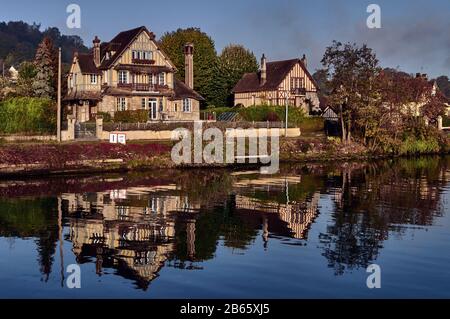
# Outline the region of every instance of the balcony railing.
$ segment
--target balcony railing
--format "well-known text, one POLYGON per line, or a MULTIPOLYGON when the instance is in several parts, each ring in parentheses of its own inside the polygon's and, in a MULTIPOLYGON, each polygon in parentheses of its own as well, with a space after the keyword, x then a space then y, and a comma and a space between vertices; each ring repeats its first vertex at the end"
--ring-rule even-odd
POLYGON ((133 64, 141 64, 150 65, 155 64, 155 60, 151 59, 139 59, 133 58, 132 61, 133 64))
POLYGON ((145 83, 117 83, 117 87, 119 88, 126 89, 133 91, 146 92, 156 92, 164 89, 168 89, 168 85, 149 84, 145 83))

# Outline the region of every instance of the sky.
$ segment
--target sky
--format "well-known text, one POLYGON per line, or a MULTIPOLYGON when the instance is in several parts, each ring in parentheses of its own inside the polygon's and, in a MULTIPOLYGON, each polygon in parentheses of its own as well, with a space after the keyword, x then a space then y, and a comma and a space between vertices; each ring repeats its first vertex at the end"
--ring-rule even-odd
POLYGON ((211 36, 219 53, 228 44, 242 44, 256 54, 258 61, 263 52, 269 61, 294 58, 306 54, 310 71, 320 68, 320 61, 327 46, 331 45, 333 40, 361 44, 365 43, 375 51, 383 67, 398 68, 409 73, 427 73, 431 77, 442 75, 450 76, 450 0, 265 0, 158 0, 123 0, 119 1, 89 0, 38 0, 0 0, 0 21, 21 20, 30 23, 40 23, 43 28, 54 26, 58 27, 62 33, 79 35, 90 48, 95 34, 103 41, 110 41, 118 32, 144 25, 159 37, 165 32, 188 27, 198 27, 211 36), (81 7, 81 29, 69 29, 65 23, 69 15, 66 11, 67 6, 73 2, 81 7), (381 29, 369 29, 365 23, 368 17, 367 6, 373 3, 381 7, 381 29))

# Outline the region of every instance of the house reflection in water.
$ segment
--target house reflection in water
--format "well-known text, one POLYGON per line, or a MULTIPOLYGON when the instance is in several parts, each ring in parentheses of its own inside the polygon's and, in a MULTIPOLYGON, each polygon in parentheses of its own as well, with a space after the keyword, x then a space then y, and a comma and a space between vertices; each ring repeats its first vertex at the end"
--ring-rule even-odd
POLYGON ((242 180, 235 184, 235 187, 245 189, 260 189, 265 193, 284 194, 283 202, 279 196, 275 196, 276 199, 266 198, 258 198, 253 194, 238 194, 235 196, 236 208, 240 213, 255 214, 261 214, 263 221, 263 238, 266 243, 268 240, 268 234, 274 230, 269 228, 268 216, 276 217, 271 219, 274 227, 280 222, 286 224, 289 234, 282 234, 297 239, 307 239, 307 233, 312 223, 319 213, 318 206, 321 192, 317 191, 308 196, 303 200, 294 200, 289 198, 289 185, 299 185, 301 182, 301 176, 287 176, 285 177, 272 177, 242 180))
MULTIPOLYGON (((101 275, 104 268, 115 268, 118 274, 126 278, 135 280, 138 287, 142 289, 147 289, 150 282, 157 276, 159 271, 175 248, 175 221, 170 212, 185 212, 189 214, 199 208, 191 206, 185 197, 164 194, 171 191, 172 187, 139 189, 131 188, 127 190, 88 194, 62 194, 62 208, 67 210, 65 214, 68 218, 70 230, 70 240, 73 245, 73 251, 79 263, 91 262, 94 257, 97 275, 101 275)), ((186 224, 187 234, 187 249, 190 256, 195 256, 195 217, 187 218, 186 224)))

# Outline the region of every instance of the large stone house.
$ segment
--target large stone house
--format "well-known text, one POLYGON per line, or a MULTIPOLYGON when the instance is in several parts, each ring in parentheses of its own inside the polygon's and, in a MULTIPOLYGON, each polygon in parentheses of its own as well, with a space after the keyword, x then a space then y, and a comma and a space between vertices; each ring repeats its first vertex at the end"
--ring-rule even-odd
POLYGON ((319 100, 317 92, 319 88, 311 75, 307 69, 307 64, 305 55, 302 59, 295 59, 280 61, 267 62, 263 54, 259 72, 253 73, 245 73, 233 89, 235 105, 242 105, 245 107, 264 104, 273 105, 285 105, 287 97, 289 105, 303 108, 306 114, 319 110, 319 100))
POLYGON ((93 41, 93 49, 88 54, 75 53, 68 77, 68 92, 64 99, 65 104, 69 107, 69 110, 78 122, 85 122, 93 119, 98 112, 106 112, 114 116, 114 112, 128 110, 148 110, 148 121, 188 121, 199 120, 199 101, 204 100, 193 88, 193 43, 187 43, 184 48, 186 68, 185 82, 176 79, 174 75, 177 69, 166 54, 159 48, 154 34, 143 26, 130 30, 121 32, 110 41, 101 43, 97 36, 93 41))

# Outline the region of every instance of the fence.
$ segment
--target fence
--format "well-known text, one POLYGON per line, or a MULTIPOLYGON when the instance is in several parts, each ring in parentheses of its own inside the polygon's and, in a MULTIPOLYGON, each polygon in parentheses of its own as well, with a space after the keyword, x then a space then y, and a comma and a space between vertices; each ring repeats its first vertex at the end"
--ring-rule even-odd
MULTIPOLYGON (((153 131, 162 131, 173 130, 179 128, 185 128, 189 130, 194 130, 194 122, 157 122, 153 123, 103 123, 103 131, 138 131, 142 130, 153 131)), ((285 122, 203 122, 203 129, 212 128, 218 128, 222 130, 242 128, 242 129, 257 128, 279 128, 281 129, 285 127, 285 122)), ((293 127, 291 124, 287 127, 293 127)))

